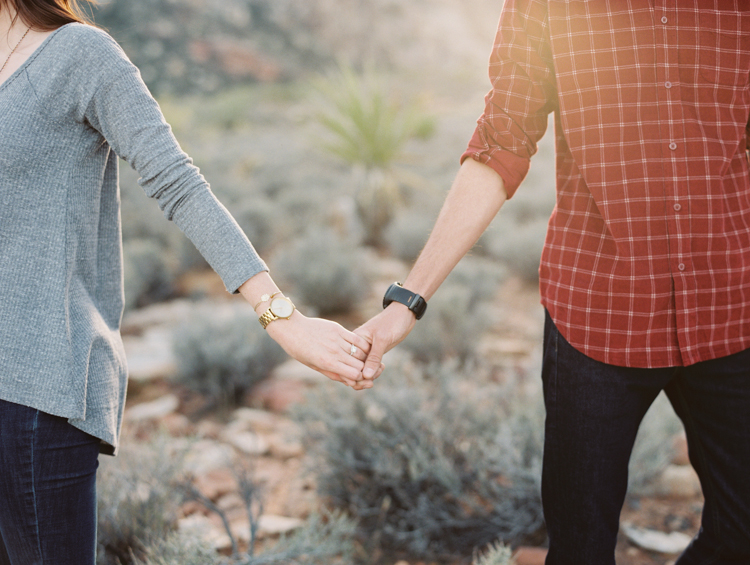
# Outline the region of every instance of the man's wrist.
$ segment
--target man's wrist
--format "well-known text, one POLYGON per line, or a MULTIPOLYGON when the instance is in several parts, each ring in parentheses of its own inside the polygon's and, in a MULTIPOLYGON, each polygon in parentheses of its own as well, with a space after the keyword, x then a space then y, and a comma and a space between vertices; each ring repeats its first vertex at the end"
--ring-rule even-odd
POLYGON ((417 320, 421 319, 425 312, 427 307, 427 302, 422 296, 403 287, 400 283, 397 282, 390 285, 385 294, 383 300, 383 308, 387 307, 394 302, 400 303, 409 309, 415 316, 417 320))

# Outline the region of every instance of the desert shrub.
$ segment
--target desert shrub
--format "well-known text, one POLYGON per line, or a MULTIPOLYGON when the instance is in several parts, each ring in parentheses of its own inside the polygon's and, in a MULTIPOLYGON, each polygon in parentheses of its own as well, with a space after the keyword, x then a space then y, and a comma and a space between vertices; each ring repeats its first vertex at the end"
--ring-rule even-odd
POLYGON ((523 223, 518 223, 511 217, 498 219, 497 225, 493 226, 482 239, 483 245, 491 256, 503 262, 509 270, 519 276, 525 281, 534 282, 538 281, 539 273, 539 266, 547 230, 548 218, 539 218, 523 223))
POLYGON ((123 254, 124 286, 126 308, 130 309, 143 306, 166 299, 174 293, 175 267, 164 247, 155 241, 142 239, 129 239, 124 244, 123 254))
POLYGON ((274 201, 287 218, 294 218, 294 221, 288 221, 278 226, 283 239, 289 241, 301 236, 307 231, 325 223, 327 213, 330 202, 330 198, 321 198, 321 191, 312 191, 308 188, 292 187, 279 192, 274 201))
POLYGON ((323 316, 347 312, 356 307, 367 292, 367 282, 364 275, 364 268, 362 255, 356 247, 330 230, 314 229, 282 251, 273 263, 274 270, 290 287, 299 302, 315 309, 316 313, 323 316))
POLYGON ((491 322, 488 306, 505 274, 505 270, 495 262, 467 257, 460 262, 431 299, 425 317, 426 323, 418 323, 402 344, 419 360, 426 362, 456 357, 464 362, 474 357, 477 345, 482 335, 488 328, 491 322))
POLYGON ((673 443, 673 438, 682 428, 681 422, 674 412, 666 396, 663 392, 657 398, 642 421, 631 456, 629 467, 629 494, 636 495, 647 494, 652 483, 670 463, 674 454, 673 443))
POLYGON ((275 227, 278 222, 279 216, 276 205, 266 198, 254 198, 243 202, 233 210, 233 216, 258 252, 262 255, 272 246, 275 241, 276 231, 275 227))
POLYGON ((543 420, 538 404, 522 397, 512 389, 487 382, 479 368, 459 373, 454 365, 444 365, 421 369, 393 369, 366 395, 351 395, 328 386, 296 410, 306 434, 306 440, 317 463, 314 469, 322 496, 358 520, 360 536, 369 551, 403 552, 422 559, 471 554, 473 549, 483 547, 499 537, 510 542, 541 541, 543 526, 540 491, 543 420))
POLYGON ((200 310, 187 322, 176 330, 173 336, 173 346, 178 364, 178 381, 225 404, 238 403, 246 391, 269 375, 271 370, 287 358, 286 353, 258 325, 257 317, 250 307, 240 309, 236 305, 233 310, 210 309, 200 310))
POLYGON ((516 561, 513 557, 512 552, 510 547, 498 542, 497 542, 487 547, 485 551, 476 553, 472 562, 472 565, 514 565, 516 561))
POLYGON ((133 565, 226 565, 226 560, 209 544, 191 534, 190 535, 178 532, 171 532, 164 538, 153 541, 151 545, 146 548, 144 559, 136 559, 133 565))
POLYGON ((175 528, 181 497, 179 483, 182 479, 180 469, 182 457, 159 442, 132 447, 124 449, 116 461, 102 461, 97 478, 98 513, 98 554, 97 565, 128 565, 145 556, 150 545, 166 537, 175 528))
POLYGON ((236 565, 285 565, 289 564, 300 565, 350 565, 355 554, 354 535, 356 531, 356 523, 341 512, 322 512, 308 518, 304 526, 288 535, 284 536, 271 548, 256 556, 248 556, 239 560, 236 565))
POLYGON ((421 211, 411 210, 406 210, 399 213, 386 229, 385 238, 389 249, 393 255, 402 260, 411 263, 415 261, 427 240, 435 220, 434 216, 421 211))

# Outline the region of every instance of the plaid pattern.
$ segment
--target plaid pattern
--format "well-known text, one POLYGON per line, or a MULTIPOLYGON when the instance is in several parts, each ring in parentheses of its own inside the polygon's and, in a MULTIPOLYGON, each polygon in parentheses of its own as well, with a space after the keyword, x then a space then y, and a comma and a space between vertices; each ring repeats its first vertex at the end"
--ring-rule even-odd
POLYGON ((541 299, 562 334, 576 349, 597 360, 616 365, 636 367, 684 366, 734 353, 750 347, 750 185, 746 147, 750 109, 750 3, 745 0, 506 0, 490 62, 492 89, 463 160, 471 157, 492 167, 503 177, 509 196, 518 188, 547 124, 548 113, 555 112, 557 159, 557 204, 551 217, 540 269, 541 299))

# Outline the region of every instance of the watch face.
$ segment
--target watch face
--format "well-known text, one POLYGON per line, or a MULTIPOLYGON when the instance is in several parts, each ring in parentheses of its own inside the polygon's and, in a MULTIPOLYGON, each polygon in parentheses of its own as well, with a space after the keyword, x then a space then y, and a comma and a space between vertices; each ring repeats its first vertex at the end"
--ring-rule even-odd
POLYGON ((292 302, 288 299, 284 297, 274 298, 270 304, 270 308, 273 314, 280 318, 288 318, 293 313, 294 309, 292 302))

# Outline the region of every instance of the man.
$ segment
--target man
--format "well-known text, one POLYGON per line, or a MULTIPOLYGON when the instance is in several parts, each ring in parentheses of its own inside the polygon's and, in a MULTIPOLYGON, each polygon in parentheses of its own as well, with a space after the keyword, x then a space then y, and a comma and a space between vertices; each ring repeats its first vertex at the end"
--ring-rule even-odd
POLYGON ((547 565, 613 565, 619 518, 627 487, 627 464, 640 420, 663 388, 686 427, 691 460, 700 477, 705 497, 702 529, 676 564, 750 564, 750 325, 750 182, 746 152, 750 109, 750 3, 740 0, 506 0, 490 64, 492 88, 459 172, 421 256, 401 288, 388 290, 389 307, 358 330, 372 343, 364 377, 376 375, 384 352, 403 340, 415 323, 416 303, 429 298, 519 185, 546 127, 548 114, 554 111, 557 152, 557 204, 551 217, 540 269, 541 299, 547 311, 542 377, 547 412, 542 495, 550 542, 547 565))

